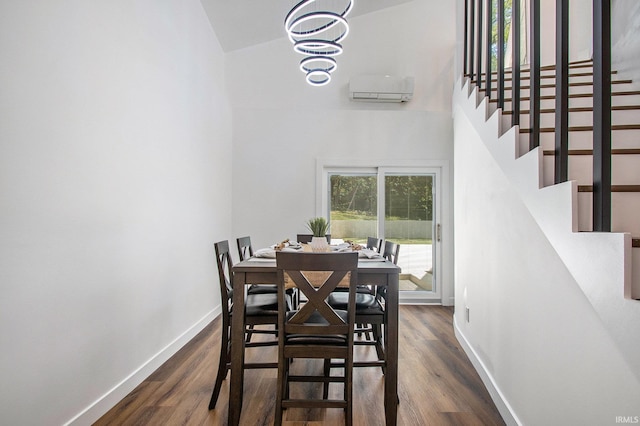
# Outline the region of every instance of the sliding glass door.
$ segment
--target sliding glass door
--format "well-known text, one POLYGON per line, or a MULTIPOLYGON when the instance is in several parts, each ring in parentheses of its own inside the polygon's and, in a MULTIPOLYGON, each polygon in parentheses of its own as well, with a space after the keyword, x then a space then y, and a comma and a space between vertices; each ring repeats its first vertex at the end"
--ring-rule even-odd
POLYGON ((400 288, 406 294, 413 292, 424 294, 428 293, 430 297, 440 297, 436 276, 437 255, 434 243, 438 237, 438 169, 418 168, 362 168, 354 169, 327 170, 327 208, 331 226, 332 238, 347 240, 362 244, 366 243, 367 237, 374 236, 401 244, 398 263, 402 270, 400 288))
POLYGON ((433 217, 434 197, 433 189, 434 174, 425 174, 394 172, 384 173, 384 217, 382 233, 385 239, 396 242, 401 245, 398 263, 402 270, 400 286, 401 291, 434 291, 433 266, 434 262, 433 239, 435 228, 433 217))

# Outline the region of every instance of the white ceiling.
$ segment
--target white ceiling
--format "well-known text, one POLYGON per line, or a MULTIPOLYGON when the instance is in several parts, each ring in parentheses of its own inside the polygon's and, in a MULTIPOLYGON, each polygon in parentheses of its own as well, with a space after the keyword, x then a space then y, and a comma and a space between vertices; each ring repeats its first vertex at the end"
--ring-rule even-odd
MULTIPOLYGON (((283 25, 285 16, 288 12, 299 0, 200 0, 203 6, 219 41, 226 52, 277 39, 286 36, 283 25)), ((350 17, 361 15, 386 8, 409 2, 414 0, 354 0, 354 5, 350 17)))

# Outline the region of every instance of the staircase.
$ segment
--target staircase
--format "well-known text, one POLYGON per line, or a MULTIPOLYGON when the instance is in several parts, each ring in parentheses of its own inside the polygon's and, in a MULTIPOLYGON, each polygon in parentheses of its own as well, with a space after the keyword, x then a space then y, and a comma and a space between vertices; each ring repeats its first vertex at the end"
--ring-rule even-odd
MULTIPOLYGON (((640 138, 640 83, 623 78, 611 67, 611 2, 594 1, 592 20, 593 59, 569 62, 569 19, 568 2, 555 2, 555 65, 540 66, 541 1, 529 1, 528 56, 531 66, 520 66, 517 61, 511 70, 504 66, 506 13, 505 0, 464 0, 463 76, 453 95, 454 126, 464 132, 471 127, 485 146, 605 326, 636 375, 640 380, 640 326, 640 230, 640 138)), ((520 58, 520 2, 511 2, 512 58, 520 58)))
MULTIPOLYGON (((636 82, 618 77, 617 71, 612 71, 612 105, 611 109, 612 123, 612 155, 611 159, 612 181, 612 191, 611 232, 628 232, 632 237, 632 277, 631 292, 627 292, 628 297, 640 300, 640 214, 640 157, 640 91, 636 82)), ((592 205, 593 183, 593 127, 592 123, 593 111, 593 65, 591 60, 572 62, 569 67, 569 179, 577 183, 578 198, 577 219, 577 232, 589 232, 593 230, 592 205)), ((542 187, 554 185, 555 79, 555 66, 541 67, 541 100, 540 147, 542 151, 542 187)), ((516 155, 520 156, 529 152, 529 139, 531 131, 529 127, 529 69, 523 69, 521 77, 520 121, 516 155)), ((506 130, 512 121, 511 72, 505 71, 505 99, 501 127, 506 130)), ((489 103, 489 114, 493 114, 497 108, 495 83, 489 103)), ((480 94, 486 96, 486 90, 480 88, 480 94)), ((498 82, 495 76, 491 81, 498 82)))
MULTIPOLYGON (((611 232, 589 232, 591 191, 580 191, 580 186, 589 186, 588 180, 582 181, 571 180, 560 184, 552 184, 553 167, 548 165, 548 156, 543 153, 552 149, 545 136, 541 137, 541 146, 529 151, 526 144, 527 132, 521 132, 519 126, 511 126, 510 113, 504 113, 468 79, 460 80, 453 98, 454 116, 461 113, 465 115, 532 215, 576 281, 640 380, 640 359, 637 354, 640 337, 640 303, 637 299, 640 294, 640 250, 632 241, 629 231, 611 232)), ((614 223, 616 228, 626 226, 637 231, 638 219, 631 214, 627 217, 623 213, 639 202, 640 192, 634 191, 622 192, 614 191, 614 223)), ((571 174, 581 179, 591 174, 588 166, 581 167, 580 160, 591 156, 590 149, 580 137, 590 132, 581 129, 590 125, 572 123, 582 127, 571 133, 571 144, 576 139, 576 146, 571 146, 571 150, 580 150, 581 154, 574 153, 571 157, 571 174)), ((615 154, 632 165, 619 164, 614 169, 631 168, 620 175, 637 173, 639 155, 634 153, 615 154)), ((626 135, 622 142, 614 138, 614 149, 636 149, 623 141, 633 140, 633 135, 626 135)), ((638 180, 615 181, 616 185, 637 185, 638 180)), ((523 100, 522 105, 525 111, 527 101, 523 100)), ((621 132, 638 132, 632 129, 621 132)), ((637 105, 637 101, 625 105, 637 105)), ((508 101, 505 108, 509 111, 508 101)))

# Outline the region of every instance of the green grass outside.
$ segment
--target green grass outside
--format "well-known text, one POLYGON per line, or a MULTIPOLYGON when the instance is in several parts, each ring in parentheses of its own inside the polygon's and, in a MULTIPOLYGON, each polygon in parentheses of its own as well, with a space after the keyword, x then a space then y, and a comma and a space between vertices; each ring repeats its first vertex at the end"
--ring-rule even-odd
MULTIPOLYGON (((354 211, 331 211, 331 220, 360 220, 373 221, 377 220, 377 216, 358 212, 354 211)), ((385 218, 386 222, 387 221, 408 220, 405 218, 394 216, 390 216, 385 218)))
MULTIPOLYGON (((390 238, 389 240, 399 244, 411 244, 432 245, 432 239, 402 239, 390 238)), ((366 238, 348 237, 342 237, 343 240, 347 240, 352 241, 359 244, 366 244, 367 240, 366 238)))

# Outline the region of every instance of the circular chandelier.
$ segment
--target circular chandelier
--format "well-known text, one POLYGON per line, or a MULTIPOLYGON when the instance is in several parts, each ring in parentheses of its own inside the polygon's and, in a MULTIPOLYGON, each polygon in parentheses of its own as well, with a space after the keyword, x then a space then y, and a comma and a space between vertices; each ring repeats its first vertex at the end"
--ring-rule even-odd
POLYGON ((284 24, 289 40, 293 43, 294 51, 306 56, 300 61, 300 70, 306 74, 306 79, 309 84, 316 86, 327 85, 331 79, 331 73, 338 67, 334 57, 343 53, 342 41, 348 36, 349 28, 346 18, 353 6, 353 0, 301 0, 288 12, 284 24))

